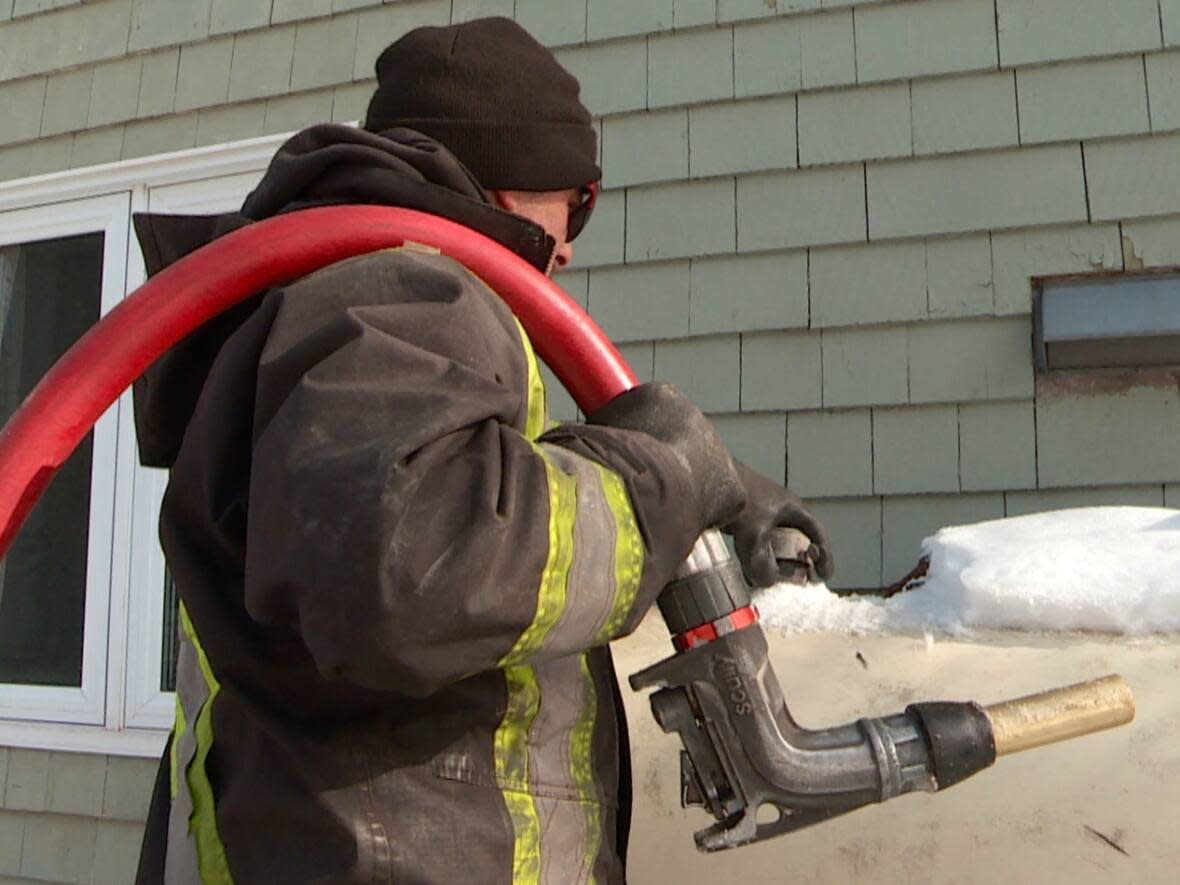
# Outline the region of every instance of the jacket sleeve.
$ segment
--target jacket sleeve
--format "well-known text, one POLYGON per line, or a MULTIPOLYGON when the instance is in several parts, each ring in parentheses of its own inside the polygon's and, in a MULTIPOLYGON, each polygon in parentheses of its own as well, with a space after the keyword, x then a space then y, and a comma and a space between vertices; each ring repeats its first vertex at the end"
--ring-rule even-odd
POLYGON ((529 344, 505 306, 456 264, 436 256, 389 253, 339 264, 268 297, 281 299, 258 369, 246 553, 246 605, 253 618, 297 629, 324 674, 371 688, 424 696, 465 675, 580 651, 632 631, 701 531, 686 472, 669 448, 646 435, 612 428, 564 425, 544 436, 543 390, 529 344))

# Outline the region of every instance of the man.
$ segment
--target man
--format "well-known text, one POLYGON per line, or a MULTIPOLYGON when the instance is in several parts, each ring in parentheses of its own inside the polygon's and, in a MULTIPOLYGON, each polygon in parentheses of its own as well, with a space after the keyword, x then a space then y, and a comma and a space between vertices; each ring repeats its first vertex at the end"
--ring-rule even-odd
MULTIPOLYGON (((810 534, 818 573, 831 569, 822 530, 788 491, 734 463, 704 416, 668 385, 646 385, 624 395, 581 424, 545 429, 544 389, 530 343, 504 303, 457 262, 420 250, 391 250, 345 261, 253 299, 196 333, 155 365, 135 392, 142 459, 172 469, 161 517, 161 538, 182 600, 177 723, 151 813, 140 870, 141 882, 622 882, 629 811, 628 750, 607 642, 634 629, 704 527, 726 524, 756 581, 778 578, 768 542, 776 526, 796 525, 810 534)), ((363 129, 324 125, 302 131, 283 146, 239 215, 210 219, 137 219, 151 272, 234 227, 296 208, 333 203, 379 203, 433 212, 483 232, 546 272, 568 263, 600 178, 590 117, 578 100, 578 84, 544 48, 508 19, 485 19, 454 27, 417 29, 390 46, 377 61, 378 84, 363 129)))

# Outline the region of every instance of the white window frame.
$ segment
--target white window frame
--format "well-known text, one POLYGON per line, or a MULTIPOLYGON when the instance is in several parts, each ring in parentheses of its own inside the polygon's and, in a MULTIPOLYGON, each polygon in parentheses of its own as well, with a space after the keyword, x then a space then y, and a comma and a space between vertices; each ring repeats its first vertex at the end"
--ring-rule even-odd
MULTIPOLYGON (((126 724, 133 727, 169 728, 175 715, 173 693, 160 691, 161 653, 161 627, 164 611, 164 587, 161 579, 165 571, 165 558, 155 536, 160 507, 167 481, 167 471, 136 466, 130 564, 131 586, 140 590, 132 594, 127 642, 126 724)), ((178 214, 207 214, 235 210, 262 175, 263 169, 147 188, 145 210, 155 213, 178 214)), ((142 256, 137 248, 129 265, 129 288, 138 287, 146 277, 142 256)))
MULTIPOLYGON (((101 724, 105 717, 107 669, 107 628, 111 591, 111 565, 114 527, 127 516, 116 508, 119 402, 106 411, 94 427, 89 504, 81 684, 80 688, 0 683, 0 718, 82 724, 101 724)), ((130 201, 126 193, 80 200, 60 206, 32 208, 0 214, 0 247, 95 233, 104 233, 100 315, 105 315, 123 298, 126 284, 126 245, 130 201)))
MULTIPOLYGON (((95 427, 82 689, 0 686, 0 746, 141 756, 159 755, 174 717, 174 694, 160 691, 164 559, 158 543, 156 524, 167 473, 138 465, 130 392, 126 392, 95 427)), ((0 245, 105 230, 102 309, 104 314, 145 280, 144 263, 130 225, 131 214, 143 211, 201 213, 233 208, 265 168, 285 134, 0 183, 0 245)))

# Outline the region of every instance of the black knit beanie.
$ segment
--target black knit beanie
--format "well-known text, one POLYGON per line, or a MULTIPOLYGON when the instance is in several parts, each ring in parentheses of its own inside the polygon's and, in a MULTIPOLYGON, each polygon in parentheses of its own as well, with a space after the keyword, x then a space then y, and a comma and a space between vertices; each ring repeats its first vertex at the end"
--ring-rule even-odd
POLYGON ((368 107, 364 128, 376 132, 404 126, 428 135, 447 147, 486 189, 549 191, 583 186, 601 179, 601 171, 596 163, 597 141, 590 115, 579 99, 579 82, 559 64, 553 54, 510 18, 486 18, 444 27, 422 27, 409 32, 384 50, 376 62, 378 85, 368 107))

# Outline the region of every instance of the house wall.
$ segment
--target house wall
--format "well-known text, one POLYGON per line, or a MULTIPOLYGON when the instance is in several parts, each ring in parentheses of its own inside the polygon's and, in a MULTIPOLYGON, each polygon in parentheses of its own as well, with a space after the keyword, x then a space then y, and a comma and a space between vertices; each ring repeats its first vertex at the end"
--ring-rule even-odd
MULTIPOLYGON (((712 415, 736 453, 805 494, 835 536, 839 587, 872 588, 895 581, 914 564, 920 538, 945 524, 1100 502, 1180 507, 1180 398, 1172 372, 1039 382, 1033 372, 1030 281, 1034 276, 1158 267, 1180 264, 1180 0, 539 0, 0 0, 0 180, 293 130, 321 120, 351 121, 363 115, 379 50, 409 28, 488 14, 514 15, 581 78, 585 101, 599 119, 605 188, 595 220, 577 244, 575 267, 560 280, 619 343, 641 377, 675 381, 712 415)), ((556 394, 556 417, 574 417, 573 403, 556 394)), ((0 868, 13 864, 0 835, 0 868)))
POLYGON ((148 804, 157 769, 157 760, 24 749, 0 749, 0 881, 0 885, 19 882, 88 883, 95 885, 126 885, 133 882, 148 804))

